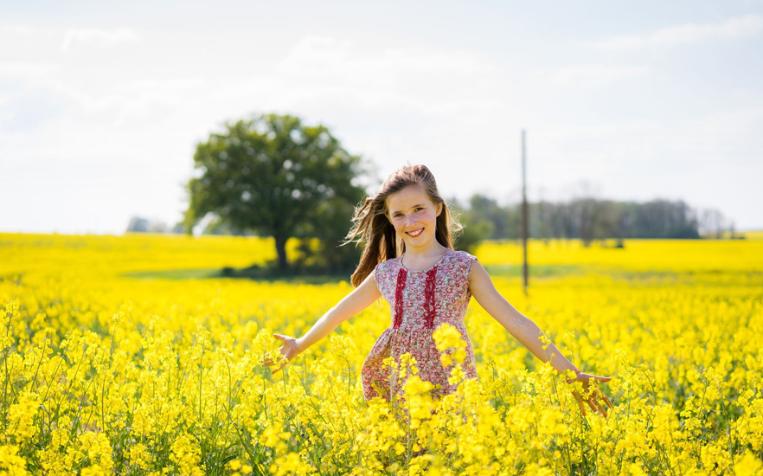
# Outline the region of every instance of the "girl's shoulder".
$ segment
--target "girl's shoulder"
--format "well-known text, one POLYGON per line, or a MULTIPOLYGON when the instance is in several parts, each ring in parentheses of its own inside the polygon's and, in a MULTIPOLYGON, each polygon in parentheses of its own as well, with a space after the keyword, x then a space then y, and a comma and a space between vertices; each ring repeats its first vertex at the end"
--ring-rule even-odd
POLYGON ((396 263, 398 259, 398 257, 393 257, 395 258, 391 258, 378 262, 374 268, 374 271, 381 271, 385 270, 396 263))
POLYGON ((472 254, 466 251, 462 250, 452 250, 451 254, 455 255, 458 259, 469 261, 475 260, 478 258, 472 254))
POLYGON ((472 262, 477 260, 476 256, 466 251, 462 250, 456 250, 454 249, 449 252, 449 257, 451 262, 456 264, 469 266, 472 262))
POLYGON ((453 268, 460 274, 468 275, 473 262, 477 261, 477 257, 470 253, 466 251, 462 250, 454 250, 450 253, 451 255, 451 263, 453 264, 453 268))

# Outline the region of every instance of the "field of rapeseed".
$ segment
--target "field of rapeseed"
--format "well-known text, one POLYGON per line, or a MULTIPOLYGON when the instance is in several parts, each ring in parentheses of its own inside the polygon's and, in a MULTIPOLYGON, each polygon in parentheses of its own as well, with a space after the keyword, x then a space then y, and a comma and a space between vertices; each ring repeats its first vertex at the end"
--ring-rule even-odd
MULTIPOLYGON (((513 474, 755 474, 763 469, 763 236, 741 241, 676 241, 628 240, 624 249, 594 245, 585 249, 576 242, 532 242, 529 254, 533 265, 529 295, 522 294, 519 276, 520 247, 512 243, 486 243, 475 251, 505 298, 540 326, 566 356, 582 370, 614 378, 601 387, 615 405, 606 418, 580 411, 563 377, 533 356, 472 300, 466 321, 476 355, 479 381, 468 380, 432 410, 426 384, 413 376, 408 380, 406 408, 363 399, 359 377, 361 361, 390 321, 388 305, 381 299, 273 376, 262 360, 279 352, 273 331, 298 336, 352 288, 347 282, 261 282, 207 277, 222 266, 242 266, 274 258, 273 243, 268 239, 223 237, 126 236, 122 237, 0 234, 0 428, 0 473, 95 474, 513 474)), ((461 345, 445 327, 437 335, 442 350, 461 345)), ((402 369, 415 375, 415 362, 402 369)))

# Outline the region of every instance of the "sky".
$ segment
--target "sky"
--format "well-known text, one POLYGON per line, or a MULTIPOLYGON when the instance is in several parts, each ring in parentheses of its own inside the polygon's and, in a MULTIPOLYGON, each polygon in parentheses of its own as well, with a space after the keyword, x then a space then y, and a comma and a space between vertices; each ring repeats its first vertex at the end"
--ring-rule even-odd
POLYGON ((296 114, 307 124, 325 124, 350 152, 364 157, 380 180, 405 163, 425 163, 434 173, 442 195, 464 199, 479 191, 507 204, 521 198, 521 130, 526 129, 528 200, 564 200, 585 194, 612 199, 644 201, 656 198, 685 201, 694 208, 717 208, 741 230, 763 228, 763 6, 763 0, 750 1, 406 2, 270 2, 248 1, 14 2, 0 0, 0 231, 122 234, 133 215, 175 224, 188 204, 183 184, 194 175, 192 156, 196 145, 231 121, 266 112, 296 114))

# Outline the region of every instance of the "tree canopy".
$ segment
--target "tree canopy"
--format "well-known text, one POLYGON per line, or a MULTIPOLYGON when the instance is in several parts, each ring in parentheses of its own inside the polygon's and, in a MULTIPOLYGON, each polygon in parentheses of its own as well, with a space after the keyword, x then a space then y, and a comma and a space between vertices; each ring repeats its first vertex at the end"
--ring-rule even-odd
MULTIPOLYGON (((357 182, 365 170, 361 157, 347 152, 336 137, 323 125, 305 126, 299 117, 270 113, 226 123, 222 132, 211 133, 208 139, 197 144, 193 159, 197 175, 188 182, 189 205, 184 219, 187 232, 208 213, 213 213, 232 228, 274 238, 279 270, 288 268, 286 241, 292 237, 316 236, 325 239, 340 239, 349 227, 353 206, 364 197, 365 191, 357 182), (327 228, 342 228, 332 231, 327 228)), ((323 243, 325 247, 334 248, 337 243, 323 243)))

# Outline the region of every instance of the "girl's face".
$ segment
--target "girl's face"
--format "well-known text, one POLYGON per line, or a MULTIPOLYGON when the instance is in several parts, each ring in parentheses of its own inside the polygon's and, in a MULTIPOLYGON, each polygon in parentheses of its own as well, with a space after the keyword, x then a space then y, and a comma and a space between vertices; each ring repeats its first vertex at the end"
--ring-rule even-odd
POLYGON ((431 200, 421 185, 415 184, 406 187, 388 196, 386 200, 387 212, 387 217, 394 227, 397 238, 404 241, 406 250, 412 249, 427 250, 435 240, 436 220, 442 210, 442 204, 435 205, 431 200))

